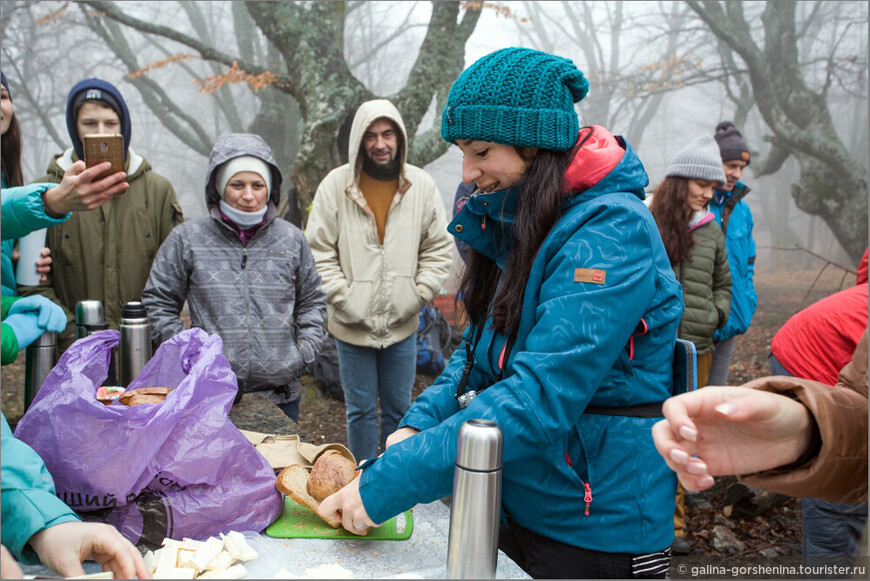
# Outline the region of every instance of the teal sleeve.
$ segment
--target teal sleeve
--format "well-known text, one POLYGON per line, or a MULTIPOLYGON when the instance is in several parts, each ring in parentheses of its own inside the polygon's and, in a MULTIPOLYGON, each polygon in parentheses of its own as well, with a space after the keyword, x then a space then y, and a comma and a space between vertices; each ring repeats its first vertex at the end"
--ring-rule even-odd
POLYGON ((72 213, 67 213, 60 218, 52 218, 45 213, 42 196, 45 191, 57 186, 57 184, 41 183, 36 183, 18 187, 0 189, 0 215, 0 231, 2 231, 2 240, 21 238, 30 232, 64 222, 70 217, 72 213))
POLYGON ((66 522, 79 522, 79 518, 69 507, 56 496, 54 482, 41 458, 30 446, 13 436, 5 416, 0 413, 2 420, 2 433, 0 437, 0 462, 2 469, 0 476, 0 513, 2 517, 0 524, 0 534, 3 543, 16 558, 27 564, 38 564, 38 558, 27 542, 33 534, 51 526, 66 522))

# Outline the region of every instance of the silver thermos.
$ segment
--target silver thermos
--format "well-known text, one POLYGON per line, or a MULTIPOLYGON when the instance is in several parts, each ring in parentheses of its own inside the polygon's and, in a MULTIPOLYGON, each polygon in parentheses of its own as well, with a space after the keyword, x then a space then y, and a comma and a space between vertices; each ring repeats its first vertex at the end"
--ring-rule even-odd
POLYGON ((108 329, 109 325, 104 318, 103 306, 100 300, 85 300, 77 302, 75 312, 75 336, 76 340, 86 337, 95 331, 108 329))
POLYGON ((494 421, 473 419, 465 422, 459 430, 448 544, 447 579, 494 578, 496 573, 501 497, 501 478, 503 439, 502 432, 494 421))
POLYGON ((29 407, 42 385, 44 381, 54 366, 57 352, 57 334, 46 330, 39 338, 26 348, 25 355, 25 378, 24 399, 25 411, 29 407))
POLYGON ((121 386, 126 387, 137 377, 146 363, 150 360, 152 353, 152 348, 150 328, 147 319, 145 306, 140 302, 134 301, 126 303, 123 307, 119 328, 120 332, 120 362, 119 369, 121 386))
MULTIPOLYGON (((105 321, 102 302, 98 300, 86 300, 77 302, 75 312, 75 337, 77 341, 97 331, 106 330, 110 328, 109 322, 105 321)), ((110 361, 105 385, 116 385, 115 355, 113 350, 110 361)))

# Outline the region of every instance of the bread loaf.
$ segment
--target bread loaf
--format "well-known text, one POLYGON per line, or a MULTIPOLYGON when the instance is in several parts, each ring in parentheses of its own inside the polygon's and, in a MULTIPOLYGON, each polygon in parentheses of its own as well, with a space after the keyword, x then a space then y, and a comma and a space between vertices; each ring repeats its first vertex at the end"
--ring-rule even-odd
POLYGON ((320 502, 341 489, 358 476, 355 463, 335 450, 327 450, 316 459, 307 482, 306 491, 316 500, 320 502))
POLYGON ((320 502, 312 497, 307 491, 307 485, 309 478, 308 470, 304 467, 298 464, 294 464, 286 467, 279 473, 276 479, 276 488, 283 494, 289 497, 297 503, 310 509, 329 525, 336 529, 342 526, 342 522, 329 518, 324 518, 318 514, 318 510, 320 502))
POLYGON ((128 406, 132 406, 146 404, 159 404, 165 401, 167 394, 172 391, 170 388, 160 387, 145 387, 126 391, 118 398, 121 403, 128 406))

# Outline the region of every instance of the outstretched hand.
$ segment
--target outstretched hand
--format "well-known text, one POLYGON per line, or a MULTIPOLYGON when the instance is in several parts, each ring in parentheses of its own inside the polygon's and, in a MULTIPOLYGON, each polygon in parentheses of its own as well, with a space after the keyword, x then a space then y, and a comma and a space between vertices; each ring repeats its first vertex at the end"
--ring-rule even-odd
POLYGON ((97 179, 101 174, 111 168, 111 162, 104 162, 87 169, 83 161, 77 161, 67 169, 60 184, 46 191, 45 196, 49 207, 56 212, 64 214, 71 211, 85 211, 97 208, 106 202, 124 193, 129 187, 125 172, 118 172, 101 179, 97 179))
POLYGON ((112 526, 101 523, 67 522, 46 528, 33 535, 28 541, 44 565, 66 577, 85 574, 81 564, 85 560, 90 558, 99 563, 104 571, 112 571, 116 579, 150 578, 151 577, 138 550, 112 526))
POLYGON ((749 474, 790 464, 799 458, 809 445, 814 424, 809 412, 803 404, 783 395, 737 386, 708 386, 696 391, 669 398, 663 405, 664 420, 657 422, 652 429, 654 442, 659 452, 687 490, 705 490, 714 484, 713 476, 749 474))

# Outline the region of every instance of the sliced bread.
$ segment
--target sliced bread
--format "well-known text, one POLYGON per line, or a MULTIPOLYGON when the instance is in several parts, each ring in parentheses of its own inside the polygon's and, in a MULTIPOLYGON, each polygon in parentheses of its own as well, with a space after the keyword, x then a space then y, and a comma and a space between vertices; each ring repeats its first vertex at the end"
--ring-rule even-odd
POLYGON ((318 510, 320 502, 314 499, 307 491, 307 484, 309 476, 308 470, 304 467, 298 464, 294 464, 286 467, 279 473, 276 479, 276 488, 283 494, 287 495, 297 503, 310 509, 329 525, 334 528, 340 528, 342 525, 341 521, 323 517, 318 514, 318 510))

